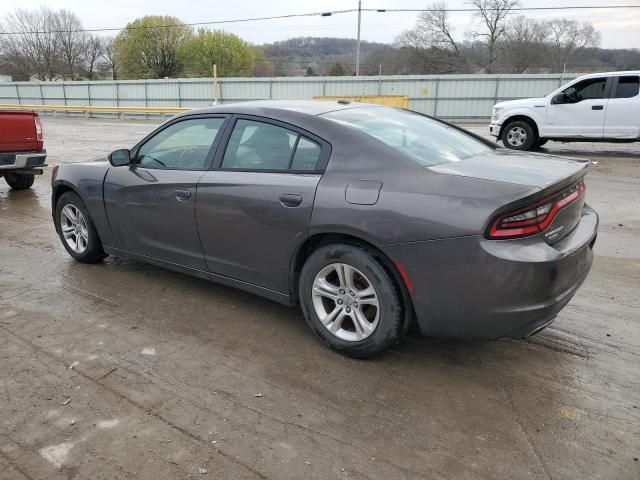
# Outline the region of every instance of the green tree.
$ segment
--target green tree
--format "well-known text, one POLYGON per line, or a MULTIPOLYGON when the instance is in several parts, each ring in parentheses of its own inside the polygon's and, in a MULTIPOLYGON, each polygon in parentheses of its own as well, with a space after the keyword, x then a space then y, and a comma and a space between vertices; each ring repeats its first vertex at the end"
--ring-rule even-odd
POLYGON ((240 76, 247 77, 252 75, 256 56, 254 49, 237 35, 220 31, 212 31, 205 29, 200 29, 197 34, 182 44, 179 50, 179 58, 186 68, 186 72, 192 76, 211 76, 212 65, 216 63, 218 76, 240 76))
POLYGON ((254 47, 254 53, 255 61, 254 59, 253 77, 269 77, 274 75, 274 65, 267 59, 263 50, 258 47, 254 47))
POLYGON ((315 76, 317 75, 315 71, 312 66, 308 66, 306 72, 306 76, 315 76))
POLYGON ((118 77, 123 79, 142 78, 160 78, 176 76, 182 72, 182 65, 178 57, 178 48, 193 36, 192 29, 175 17, 167 16, 146 16, 129 23, 116 38, 115 43, 118 77))
POLYGON ((343 65, 340 62, 336 62, 336 64, 332 66, 330 70, 329 71, 329 75, 332 76, 343 76, 347 75, 347 72, 343 65))

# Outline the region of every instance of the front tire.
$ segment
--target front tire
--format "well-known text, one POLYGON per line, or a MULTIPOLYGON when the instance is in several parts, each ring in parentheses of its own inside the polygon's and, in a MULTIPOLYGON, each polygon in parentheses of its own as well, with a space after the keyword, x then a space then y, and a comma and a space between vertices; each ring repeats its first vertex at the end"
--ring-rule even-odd
POLYGON ((76 260, 83 263, 96 263, 101 261, 106 257, 99 237, 88 211, 79 196, 72 192, 66 192, 60 196, 56 206, 54 219, 56 230, 67 252, 76 260))
POLYGON ((505 147, 516 150, 531 150, 535 145, 538 140, 537 135, 533 127, 529 122, 522 120, 516 120, 508 123, 505 127, 502 134, 502 140, 505 147))
POLYGON ((302 309, 308 324, 321 341, 330 348, 344 355, 357 358, 366 358, 380 353, 399 341, 404 331, 405 319, 400 291, 390 275, 376 258, 375 252, 359 246, 347 244, 332 244, 320 248, 310 255, 302 268, 299 286, 299 293, 302 309))
POLYGON ((34 182, 35 176, 30 174, 21 174, 10 172, 6 172, 4 175, 6 183, 14 190, 23 190, 28 189, 32 186, 34 182))

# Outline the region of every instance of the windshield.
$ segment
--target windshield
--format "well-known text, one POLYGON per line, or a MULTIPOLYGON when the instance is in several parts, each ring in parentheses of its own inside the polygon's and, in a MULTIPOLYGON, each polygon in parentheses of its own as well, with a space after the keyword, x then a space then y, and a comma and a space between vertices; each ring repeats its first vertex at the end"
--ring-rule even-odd
POLYGON ((467 134, 447 125, 425 116, 404 110, 380 107, 364 107, 328 112, 324 117, 349 127, 355 128, 363 132, 406 155, 417 163, 426 167, 446 163, 455 162, 491 151, 491 147, 467 134))

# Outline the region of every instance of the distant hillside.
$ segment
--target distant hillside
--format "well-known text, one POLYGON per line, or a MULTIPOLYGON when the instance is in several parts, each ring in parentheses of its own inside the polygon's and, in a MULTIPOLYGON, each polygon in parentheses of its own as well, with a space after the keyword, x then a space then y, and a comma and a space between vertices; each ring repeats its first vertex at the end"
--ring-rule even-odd
MULTIPOLYGON (((356 39, 324 37, 299 37, 255 47, 262 52, 273 68, 269 73, 277 76, 308 75, 353 74, 355 69, 356 39), (339 62, 343 68, 340 73, 336 73, 335 66, 339 62)), ((376 75, 381 65, 383 74, 419 74, 440 73, 422 59, 419 51, 394 46, 390 44, 362 41, 361 46, 361 73, 365 75, 376 75)), ((640 49, 612 49, 588 48, 566 68, 570 72, 588 73, 592 71, 615 70, 627 70, 640 68, 640 49)), ((482 48, 465 41, 460 48, 468 60, 466 67, 460 69, 458 73, 479 73, 483 71, 479 63, 472 61, 482 57, 482 48)), ((553 73, 552 67, 541 61, 529 67, 526 71, 530 73, 553 73)), ((514 73, 505 67, 503 73, 514 73)))
MULTIPOLYGON (((353 73, 355 62, 356 40, 352 39, 325 37, 298 37, 259 46, 267 58, 273 65, 275 75, 304 75, 310 66, 313 73, 320 75, 326 75, 337 62, 341 63, 345 68, 347 74, 353 73)), ((364 58, 370 53, 379 49, 387 49, 391 48, 389 44, 361 41, 361 66, 364 62, 364 58)))

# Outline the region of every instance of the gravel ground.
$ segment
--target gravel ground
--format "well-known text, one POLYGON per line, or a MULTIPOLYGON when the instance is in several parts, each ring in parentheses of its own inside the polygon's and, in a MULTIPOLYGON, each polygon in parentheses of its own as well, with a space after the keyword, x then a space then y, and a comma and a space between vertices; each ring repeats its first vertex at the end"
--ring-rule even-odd
MULTIPOLYGON (((73 263, 55 235, 50 216, 48 171, 29 191, 13 192, 0 180, 0 477, 10 479, 106 478, 334 479, 635 479, 640 478, 640 214, 640 144, 550 144, 548 152, 590 157, 598 162, 588 176, 587 200, 602 215, 595 262, 587 281, 551 327, 526 341, 456 342, 419 338, 413 334, 387 354, 369 361, 348 360, 325 349, 308 330, 300 312, 242 292, 136 262, 110 258, 98 266, 73 263)), ((50 164, 83 160, 133 143, 158 122, 45 118, 50 164)), ((467 126, 484 134, 487 126, 467 126)))

